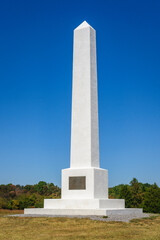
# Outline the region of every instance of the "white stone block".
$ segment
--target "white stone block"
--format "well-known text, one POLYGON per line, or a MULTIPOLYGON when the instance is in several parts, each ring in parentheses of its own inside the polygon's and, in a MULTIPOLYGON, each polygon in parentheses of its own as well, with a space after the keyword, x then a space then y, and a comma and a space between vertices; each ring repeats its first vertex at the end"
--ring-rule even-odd
POLYGON ((123 199, 45 199, 44 202, 44 208, 47 209, 123 209, 125 208, 125 204, 123 199))
POLYGON ((104 198, 108 198, 108 171, 103 169, 97 168, 85 168, 77 169, 70 168, 62 170, 62 199, 87 199, 104 198), (84 190, 69 190, 69 177, 71 177, 72 176, 77 177, 81 176, 85 176, 86 178, 86 189, 84 190))
POLYGON ((35 208, 29 208, 31 209, 26 209, 24 210, 24 214, 41 215, 54 215, 55 217, 58 216, 66 216, 68 215, 75 216, 81 215, 86 216, 94 216, 92 215, 101 216, 119 215, 135 215, 140 214, 143 212, 142 209, 133 209, 135 208, 127 209, 53 209, 35 208))

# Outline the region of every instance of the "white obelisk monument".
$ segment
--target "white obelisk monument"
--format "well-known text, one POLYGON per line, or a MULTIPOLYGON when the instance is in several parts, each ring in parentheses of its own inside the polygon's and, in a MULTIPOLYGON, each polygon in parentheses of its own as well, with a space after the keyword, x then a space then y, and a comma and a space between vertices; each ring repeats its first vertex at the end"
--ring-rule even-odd
POLYGON ((142 209, 125 209, 125 203, 123 199, 108 199, 108 171, 100 168, 99 165, 99 138, 98 115, 97 77, 96 42, 96 32, 85 20, 81 25, 74 30, 73 66, 72 106, 71 138, 70 168, 62 170, 62 199, 44 199, 44 209, 25 209, 25 214, 42 214, 65 215, 104 215, 124 213, 127 214, 138 212, 142 212, 142 209))
POLYGON ((99 140, 98 117, 98 108, 97 85, 97 73, 96 50, 96 35, 95 31, 87 22, 83 22, 79 27, 75 29, 74 34, 73 64, 73 80, 72 103, 72 117, 71 140, 71 168, 87 168, 94 167, 99 168, 99 140))
POLYGON ((70 168, 62 171, 62 198, 83 199, 108 198, 108 171, 99 168, 99 140, 98 117, 98 108, 97 85, 97 73, 96 50, 96 31, 86 22, 84 22, 74 30, 73 66, 73 75, 72 98, 72 111, 71 134, 71 145, 70 168))

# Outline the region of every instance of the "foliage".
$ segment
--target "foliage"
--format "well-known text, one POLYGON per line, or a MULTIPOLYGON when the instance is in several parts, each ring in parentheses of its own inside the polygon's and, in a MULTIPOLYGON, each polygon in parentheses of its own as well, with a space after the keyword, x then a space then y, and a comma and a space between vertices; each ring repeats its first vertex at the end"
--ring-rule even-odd
POLYGON ((133 178, 129 185, 125 184, 125 185, 122 184, 109 189, 109 194, 110 198, 116 198, 125 199, 125 204, 126 208, 143 208, 144 212, 156 213, 160 213, 160 188, 155 184, 152 185, 147 183, 144 184, 139 182, 138 181, 136 178, 133 178))
POLYGON ((11 209, 9 210, 16 209, 22 209, 30 207, 39 207, 37 208, 43 207, 43 203, 45 198, 60 198, 61 193, 61 189, 57 186, 56 186, 52 183, 47 183, 43 181, 41 181, 37 184, 33 185, 28 185, 24 186, 18 185, 9 184, 5 185, 0 185, 0 209, 11 209))
POLYGON ((124 197, 125 201, 125 206, 126 208, 130 208, 132 205, 132 193, 129 186, 127 185, 122 185, 120 191, 120 195, 119 196, 122 200, 124 197))
POLYGON ((144 211, 149 212, 156 213, 160 213, 160 189, 155 183, 153 186, 149 188, 147 192, 145 194, 144 204, 143 205, 144 211))
POLYGON ((0 209, 7 209, 8 205, 8 203, 6 199, 1 197, 0 198, 0 209))
POLYGON ((132 199, 132 205, 136 208, 141 207, 143 199, 143 194, 141 186, 136 178, 132 178, 134 179, 130 182, 131 189, 132 199))

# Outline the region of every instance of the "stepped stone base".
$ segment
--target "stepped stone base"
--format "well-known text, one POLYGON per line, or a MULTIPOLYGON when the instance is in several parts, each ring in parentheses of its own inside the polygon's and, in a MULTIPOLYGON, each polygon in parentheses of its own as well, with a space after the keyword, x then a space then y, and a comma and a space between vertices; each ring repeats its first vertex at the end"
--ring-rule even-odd
POLYGON ((94 215, 99 216, 120 215, 140 214, 144 211, 141 210, 143 209, 125 208, 125 203, 123 199, 79 199, 81 200, 75 199, 45 199, 44 202, 44 208, 32 208, 24 209, 24 214, 45 215, 67 215, 84 215, 88 215, 92 216, 94 215))
POLYGON ((74 215, 74 216, 78 215, 89 216, 103 216, 120 215, 131 215, 140 214, 142 213, 142 209, 127 208, 123 209, 53 209, 35 208, 26 209, 24 210, 24 214, 29 215, 29 214, 34 215, 51 215, 60 216, 58 215, 67 216, 74 215))

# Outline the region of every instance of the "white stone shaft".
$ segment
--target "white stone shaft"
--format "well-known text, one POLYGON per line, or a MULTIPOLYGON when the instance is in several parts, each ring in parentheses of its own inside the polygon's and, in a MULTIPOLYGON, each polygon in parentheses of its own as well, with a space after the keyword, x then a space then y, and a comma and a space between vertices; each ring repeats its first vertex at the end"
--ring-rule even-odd
POLYGON ((70 162, 71 168, 76 168, 95 167, 99 167, 99 139, 98 116, 98 107, 97 84, 97 73, 96 50, 96 31, 89 25, 84 21, 79 27, 74 30, 74 38, 73 61, 73 72, 72 95, 72 111, 71 134, 71 157, 70 162))

